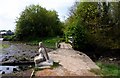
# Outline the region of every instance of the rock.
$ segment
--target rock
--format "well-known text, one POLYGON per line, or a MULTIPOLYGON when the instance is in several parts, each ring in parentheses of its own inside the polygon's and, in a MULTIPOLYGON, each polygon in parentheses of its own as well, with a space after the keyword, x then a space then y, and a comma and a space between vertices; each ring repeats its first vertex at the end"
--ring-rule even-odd
POLYGON ((109 58, 110 61, 113 61, 113 58, 109 58))
POLYGON ((25 55, 24 53, 23 55, 25 55))
POLYGON ((32 68, 32 65, 29 65, 28 68, 32 68))
POLYGON ((53 60, 49 60, 47 61, 41 62, 36 65, 41 68, 45 66, 45 67, 48 66, 52 66, 53 64, 53 60))
POLYGON ((82 53, 79 54, 82 55, 82 53))
POLYGON ((13 68, 13 72, 18 71, 17 68, 13 68))
POLYGON ((21 51, 24 52, 26 51, 21 51))
POLYGON ((34 52, 37 53, 37 51, 34 52))
POLYGON ((33 56, 30 58, 33 59, 35 57, 33 56))
POLYGON ((2 74, 5 74, 4 70, 3 72, 2 70, 2 74))
POLYGON ((115 60, 118 58, 113 58, 115 60))
POLYGON ((2 61, 3 62, 10 60, 9 59, 5 57, 2 61))
POLYGON ((21 61, 28 61, 28 59, 24 57, 19 60, 21 61))
POLYGON ((6 70, 9 70, 9 67, 7 67, 6 70))
POLYGON ((35 54, 35 56, 38 56, 40 54, 35 54))

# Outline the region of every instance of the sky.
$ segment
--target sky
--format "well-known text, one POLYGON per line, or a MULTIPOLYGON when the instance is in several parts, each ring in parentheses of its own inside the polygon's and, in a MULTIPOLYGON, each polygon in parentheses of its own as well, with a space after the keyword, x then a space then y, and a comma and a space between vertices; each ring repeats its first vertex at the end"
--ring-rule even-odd
POLYGON ((76 0, 0 0, 0 30, 10 30, 14 31, 15 29, 15 25, 16 25, 15 21, 17 18, 18 17, 19 17, 21 12, 24 11, 25 7, 30 5, 33 4, 38 4, 43 7, 47 9, 48 10, 56 10, 58 13, 60 20, 63 21, 68 17, 70 7, 73 5, 76 0))

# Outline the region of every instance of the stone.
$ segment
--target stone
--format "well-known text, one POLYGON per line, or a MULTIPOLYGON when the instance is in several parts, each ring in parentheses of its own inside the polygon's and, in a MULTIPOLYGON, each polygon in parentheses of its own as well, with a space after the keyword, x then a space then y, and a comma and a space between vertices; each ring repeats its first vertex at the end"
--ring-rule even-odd
POLYGON ((4 70, 2 73, 3 74, 5 74, 4 70))
POLYGON ((25 55, 24 53, 23 55, 25 55))
POLYGON ((82 53, 79 54, 82 55, 82 53))
POLYGON ((6 70, 9 70, 9 67, 7 67, 6 70))
POLYGON ((8 61, 9 60, 6 56, 2 61, 3 62, 8 61))
POLYGON ((24 52, 26 51, 21 51, 24 52))
POLYGON ((44 66, 52 66, 53 64, 53 60, 46 60, 48 61, 44 61, 37 64, 38 68, 40 65, 41 67, 44 66))
POLYGON ((35 58, 33 57, 35 56, 31 56, 31 59, 35 58))
POLYGON ((13 72, 18 71, 17 68, 13 68, 13 72))
POLYGON ((113 61, 113 58, 109 58, 110 61, 113 61))

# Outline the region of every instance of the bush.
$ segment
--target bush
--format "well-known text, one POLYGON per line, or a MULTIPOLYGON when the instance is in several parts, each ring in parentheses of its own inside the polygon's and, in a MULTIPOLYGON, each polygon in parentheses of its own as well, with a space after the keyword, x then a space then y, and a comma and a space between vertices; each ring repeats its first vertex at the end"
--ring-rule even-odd
POLYGON ((108 64, 103 63, 99 62, 97 62, 97 64, 101 69, 101 74, 104 76, 117 76, 115 77, 120 76, 120 67, 118 65, 108 64))
POLYGON ((53 10, 54 11, 48 10, 47 10, 44 8, 38 5, 31 5, 27 7, 26 7, 24 11, 23 11, 18 19, 17 18, 16 25, 16 29, 15 34, 17 39, 21 41, 28 40, 35 38, 51 37, 59 35, 62 35, 62 24, 59 19, 58 16, 57 12, 53 10))
POLYGON ((14 39, 14 35, 7 35, 2 37, 4 38, 3 41, 13 41, 14 39))

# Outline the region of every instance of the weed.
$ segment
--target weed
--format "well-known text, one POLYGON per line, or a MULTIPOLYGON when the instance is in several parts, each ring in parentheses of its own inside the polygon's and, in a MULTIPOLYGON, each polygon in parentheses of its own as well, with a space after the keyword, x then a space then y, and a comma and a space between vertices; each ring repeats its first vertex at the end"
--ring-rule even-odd
POLYGON ((107 64, 99 62, 95 63, 101 68, 101 72, 100 73, 104 76, 119 76, 120 74, 120 67, 117 65, 111 64, 107 64))

